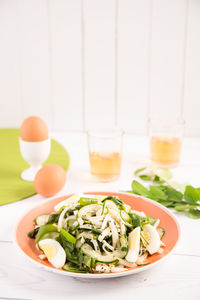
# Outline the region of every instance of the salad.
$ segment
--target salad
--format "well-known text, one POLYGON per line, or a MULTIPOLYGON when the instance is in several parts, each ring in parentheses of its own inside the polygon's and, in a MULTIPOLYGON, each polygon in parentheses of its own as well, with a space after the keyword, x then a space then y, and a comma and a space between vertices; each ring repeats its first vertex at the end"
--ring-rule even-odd
POLYGON ((159 220, 146 215, 142 212, 134 210, 119 198, 115 196, 95 195, 86 195, 74 194, 70 197, 54 206, 55 211, 49 214, 43 214, 38 216, 34 221, 34 229, 28 233, 29 237, 35 239, 36 247, 42 252, 39 255, 40 259, 46 259, 56 268, 61 268, 66 271, 85 273, 98 273, 119 272, 127 270, 131 267, 139 266, 147 264, 146 259, 149 255, 162 252, 162 247, 165 246, 162 240, 165 230, 159 226, 159 220))

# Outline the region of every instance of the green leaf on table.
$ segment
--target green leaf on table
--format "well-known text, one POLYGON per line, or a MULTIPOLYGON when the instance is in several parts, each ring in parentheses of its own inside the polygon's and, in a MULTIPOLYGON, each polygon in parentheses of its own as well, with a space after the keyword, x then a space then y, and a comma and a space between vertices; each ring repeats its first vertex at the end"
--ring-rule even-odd
POLYGON ((161 187, 157 186, 152 186, 152 185, 149 187, 150 189, 151 198, 155 200, 164 199, 165 201, 168 197, 164 191, 163 191, 161 187))
POLYGON ((190 204, 186 205, 188 204, 184 204, 182 205, 178 205, 174 206, 174 209, 178 211, 184 211, 189 209, 193 209, 197 207, 197 205, 188 205, 190 204))
POLYGON ((198 194, 200 198, 200 188, 196 188, 196 191, 198 194))
POLYGON ((175 205, 172 201, 158 200, 157 202, 165 206, 166 207, 174 207, 175 205))
POLYGON ((174 189, 166 186, 165 188, 165 192, 168 198, 168 200, 175 202, 182 202, 183 198, 183 194, 181 192, 177 191, 174 189))
POLYGON ((151 181, 153 179, 152 176, 148 175, 140 175, 139 178, 144 181, 151 181))
POLYGON ((161 180, 159 176, 157 175, 155 175, 154 179, 153 177, 153 182, 154 182, 158 184, 163 184, 164 182, 164 180, 161 180))
POLYGON ((136 194, 148 197, 150 196, 150 193, 147 188, 146 188, 141 184, 135 180, 133 180, 132 183, 132 191, 136 194))
POLYGON ((142 167, 144 168, 140 168, 135 171, 134 174, 137 175, 146 169, 146 167, 142 167))
POLYGON ((160 170, 159 174, 157 174, 162 180, 167 181, 173 177, 172 173, 167 169, 163 169, 161 170, 160 170))
POLYGON ((196 202, 200 200, 200 196, 199 189, 197 189, 189 185, 187 185, 185 189, 184 196, 186 202, 190 204, 193 204, 198 203, 196 202))
POLYGON ((194 209, 190 209, 188 213, 189 217, 195 219, 196 219, 200 218, 200 210, 194 209))
POLYGON ((174 189, 178 190, 182 193, 184 194, 186 186, 187 185, 189 184, 183 183, 185 184, 181 184, 176 181, 170 181, 170 180, 167 182, 170 187, 174 189))

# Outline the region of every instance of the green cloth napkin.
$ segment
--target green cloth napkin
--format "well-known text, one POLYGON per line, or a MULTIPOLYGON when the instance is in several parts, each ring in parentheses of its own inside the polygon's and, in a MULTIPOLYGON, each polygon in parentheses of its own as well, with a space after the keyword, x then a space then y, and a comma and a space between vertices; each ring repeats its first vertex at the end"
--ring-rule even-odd
MULTIPOLYGON (((0 129, 0 205, 2 205, 18 201, 33 195, 36 194, 34 189, 33 182, 29 182, 22 180, 20 176, 22 171, 29 167, 29 166, 23 159, 20 152, 19 145, 19 129, 0 129)), ((50 155, 45 164, 50 163, 55 163, 60 165, 66 170, 68 169, 70 160, 68 153, 63 146, 56 141, 52 139, 51 142, 51 151, 50 155)))

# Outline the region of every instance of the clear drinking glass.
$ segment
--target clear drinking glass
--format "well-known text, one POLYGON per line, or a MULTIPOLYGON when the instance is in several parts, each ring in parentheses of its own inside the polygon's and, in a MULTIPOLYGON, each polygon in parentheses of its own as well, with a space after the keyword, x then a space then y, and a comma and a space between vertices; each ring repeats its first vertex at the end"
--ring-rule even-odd
POLYGON ((121 169, 122 157, 123 132, 124 130, 118 129, 112 130, 90 130, 87 132, 89 153, 90 166, 91 174, 97 178, 101 181, 113 181, 119 178, 121 169))
POLYGON ((168 121, 156 118, 149 119, 150 142, 150 157, 152 162, 156 163, 159 167, 168 168, 172 168, 177 166, 180 160, 180 157, 182 145, 182 141, 184 125, 184 120, 180 119, 173 121, 168 121))

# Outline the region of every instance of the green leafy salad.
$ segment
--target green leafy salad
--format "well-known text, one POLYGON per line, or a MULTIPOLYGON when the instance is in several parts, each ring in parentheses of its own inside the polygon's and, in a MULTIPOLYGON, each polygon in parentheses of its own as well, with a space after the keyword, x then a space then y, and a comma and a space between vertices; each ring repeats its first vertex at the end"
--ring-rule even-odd
POLYGON ((37 217, 34 222, 34 229, 28 233, 29 237, 35 239, 36 247, 42 252, 39 255, 40 259, 46 259, 56 268, 61 268, 66 271, 86 273, 98 273, 119 272, 127 270, 130 267, 145 265, 145 260, 148 256, 158 252, 162 252, 164 244, 161 240, 165 232, 163 228, 159 226, 159 220, 145 215, 144 212, 135 211, 121 200, 117 197, 110 197, 103 195, 84 195, 75 194, 55 206, 55 211, 50 214, 44 214, 37 217))

